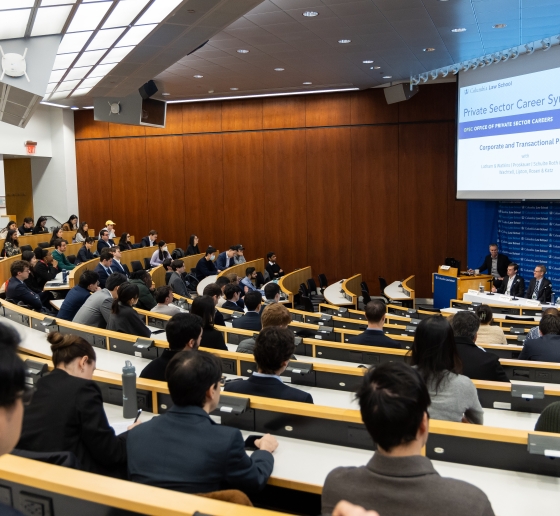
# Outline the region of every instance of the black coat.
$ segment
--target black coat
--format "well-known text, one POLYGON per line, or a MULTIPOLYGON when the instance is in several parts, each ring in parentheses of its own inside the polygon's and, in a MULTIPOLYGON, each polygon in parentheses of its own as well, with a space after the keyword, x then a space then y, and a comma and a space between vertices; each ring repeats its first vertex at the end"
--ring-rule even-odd
POLYGON ((127 276, 127 278, 130 277, 130 271, 127 265, 123 263, 117 263, 114 259, 112 263, 111 269, 113 273, 118 273, 123 274, 127 276))
POLYGON ((224 387, 224 392, 232 392, 264 397, 298 402, 313 403, 313 399, 311 394, 299 389, 291 387, 287 385, 275 378, 271 377, 266 377, 250 376, 247 380, 237 379, 226 383, 224 387))
POLYGON ((244 316, 232 320, 232 327, 239 329, 251 330, 253 331, 260 332, 262 328, 261 319, 260 314, 255 312, 247 312, 244 316))
POLYGON ((505 382, 510 382, 510 381, 500 363, 497 355, 483 350, 467 337, 459 337, 455 336, 455 340, 458 352, 463 364, 462 374, 474 380, 483 380, 505 382))
POLYGON ((61 272, 52 265, 42 261, 38 261, 34 267, 34 272, 38 286, 39 285, 43 290, 46 283, 47 282, 55 279, 57 274, 61 272))
POLYGON ((231 301, 226 301, 222 306, 221 308, 234 311, 244 312, 244 310, 237 304, 231 301))
POLYGON ((208 327, 203 329, 203 334, 201 340, 200 347, 210 348, 215 349, 227 351, 227 347, 222 332, 213 328, 208 327))
POLYGON ((40 379, 30 405, 25 410, 21 438, 16 448, 38 452, 71 451, 78 459, 82 469, 86 471, 114 476, 123 476, 120 470, 126 467, 126 434, 117 437, 114 431, 109 425, 103 406, 101 391, 95 382, 72 376, 60 369, 56 369, 51 373, 40 379))
POLYGON ((144 324, 143 319, 132 307, 119 303, 119 313, 117 314, 111 313, 107 326, 107 330, 110 330, 143 337, 150 337, 151 333, 150 329, 144 324))
POLYGON ((271 280, 273 280, 279 278, 284 275, 284 272, 280 273, 281 267, 276 263, 275 263, 271 265, 268 261, 264 269, 269 273, 270 279, 271 280))
POLYGON ((518 358, 520 360, 526 360, 548 362, 560 362, 560 335, 552 334, 548 334, 536 339, 526 340, 521 353, 518 358))
MULTIPOLYGON (((537 300, 542 303, 550 302, 551 298, 552 290, 552 285, 550 281, 546 278, 542 278, 539 287, 538 295, 537 296, 537 300)), ((534 277, 530 282, 525 294, 525 298, 532 299, 532 295, 535 288, 536 282, 534 277)))
POLYGON ((348 339, 348 344, 357 344, 381 347, 402 349, 402 346, 400 341, 389 338, 381 330, 365 330, 362 334, 353 336, 348 339))
POLYGON ((141 372, 139 376, 141 378, 149 379, 159 381, 166 381, 165 376, 165 372, 166 368, 170 361, 179 351, 167 349, 165 349, 161 356, 149 363, 141 372))
MULTIPOLYGON (((511 261, 507 256, 499 253, 497 260, 497 270, 500 277, 505 278, 507 275, 507 268, 511 261)), ((479 266, 479 272, 487 271, 488 274, 491 274, 492 266, 492 259, 491 255, 487 255, 482 265, 479 266)))
POLYGON ((186 252, 186 256, 201 254, 199 250, 198 245, 196 246, 189 245, 186 252))
MULTIPOLYGON (((524 297, 525 291, 525 286, 524 279, 520 275, 516 275, 511 286, 510 295, 514 297, 524 297)), ((501 294, 506 294, 507 285, 509 280, 509 276, 505 276, 500 286, 496 291, 501 294)))
POLYGON ((208 276, 215 275, 218 273, 213 261, 211 260, 207 260, 203 256, 198 262, 196 266, 196 276, 200 281, 208 276))
POLYGON ((37 311, 41 311, 43 305, 39 295, 31 290, 27 285, 15 277, 11 277, 8 282, 6 293, 6 299, 13 300, 16 304, 20 302, 31 307, 33 309, 37 311))
POLYGON ((76 265, 82 263, 89 261, 95 258, 95 257, 91 251, 84 245, 79 249, 76 260, 76 265))

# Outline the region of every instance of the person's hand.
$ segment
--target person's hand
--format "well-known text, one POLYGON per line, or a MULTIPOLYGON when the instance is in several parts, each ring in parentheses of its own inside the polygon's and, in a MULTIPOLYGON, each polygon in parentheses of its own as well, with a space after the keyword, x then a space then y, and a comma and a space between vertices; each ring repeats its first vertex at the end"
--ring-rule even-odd
POLYGON ((497 292, 497 291, 496 287, 492 287, 491 291, 494 293, 497 292))
POLYGON ((463 414, 461 422, 463 423, 470 424, 471 424, 471 421, 464 415, 463 414))
POLYGON ((135 427, 143 423, 139 420, 132 424, 133 425, 128 426, 127 430, 129 431, 135 427))
POLYGON ((246 295, 249 291, 249 287, 245 286, 244 287, 244 292, 246 295))
POLYGON ((102 290, 100 286, 98 285, 95 290, 96 292, 102 290))
POLYGON ((279 273, 283 273, 283 270, 281 269, 280 268, 279 273))
POLYGON ((54 262, 54 258, 49 254, 50 255, 46 255, 44 259, 47 264, 50 264, 54 262))
POLYGON ((503 281, 504 278, 503 277, 499 277, 498 280, 503 281))
POLYGON ((260 450, 267 451, 271 453, 275 451, 278 446, 278 443, 275 437, 269 434, 265 434, 262 438, 255 440, 255 444, 260 450))
POLYGON ((342 500, 335 507, 332 513, 332 516, 379 516, 378 512, 372 511, 368 511, 361 507, 350 503, 346 501, 342 500))

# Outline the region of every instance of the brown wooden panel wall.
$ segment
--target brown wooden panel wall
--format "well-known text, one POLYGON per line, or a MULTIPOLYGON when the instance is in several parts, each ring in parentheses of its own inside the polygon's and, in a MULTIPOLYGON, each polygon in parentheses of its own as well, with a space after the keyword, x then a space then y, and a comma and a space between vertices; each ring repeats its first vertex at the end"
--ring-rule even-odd
POLYGON ((201 251, 209 244, 221 249, 242 242, 248 260, 264 257, 267 251, 276 251, 280 264, 287 272, 310 264, 315 274, 325 273, 330 282, 360 273, 374 293, 378 292, 378 275, 390 282, 416 275, 416 297, 431 296, 431 274, 448 255, 466 263, 466 202, 455 200, 455 142, 456 84, 422 86, 418 95, 406 102, 387 106, 382 90, 323 95, 168 105, 168 126, 162 130, 121 126, 93 121, 93 111, 75 111, 80 217, 99 229, 109 217, 117 222, 117 233, 128 231, 139 239, 154 227, 162 238, 184 248, 191 232, 199 235, 201 251))

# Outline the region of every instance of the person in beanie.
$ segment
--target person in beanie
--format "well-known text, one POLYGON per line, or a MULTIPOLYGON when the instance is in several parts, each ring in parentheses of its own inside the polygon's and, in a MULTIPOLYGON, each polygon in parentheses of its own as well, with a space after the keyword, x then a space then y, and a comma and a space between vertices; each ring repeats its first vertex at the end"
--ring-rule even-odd
POLYGON ((547 432, 554 433, 560 433, 560 402, 554 402, 546 407, 539 417, 535 426, 535 431, 547 432))

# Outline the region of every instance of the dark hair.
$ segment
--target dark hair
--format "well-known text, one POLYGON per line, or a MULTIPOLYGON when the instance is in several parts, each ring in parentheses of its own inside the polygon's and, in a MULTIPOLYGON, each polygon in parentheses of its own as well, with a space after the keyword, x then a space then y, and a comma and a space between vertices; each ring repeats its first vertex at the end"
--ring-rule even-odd
POLYGON ((15 247, 19 247, 19 243, 17 237, 13 236, 17 233, 17 229, 12 229, 8 231, 5 240, 4 245, 4 247, 7 242, 11 242, 15 247))
POLYGON ((10 348, 15 351, 17 351, 19 344, 21 340, 20 336, 17 330, 13 327, 9 326, 3 322, 0 322, 0 349, 5 348, 10 348))
POLYGON ((367 321, 374 324, 379 323, 383 317, 386 313, 386 306, 384 302, 378 299, 374 299, 368 303, 365 308, 365 313, 367 321))
POLYGON ((164 286, 162 286, 158 287, 155 291, 155 299, 157 303, 164 303, 165 301, 169 296, 172 292, 172 288, 168 285, 164 286))
POLYGON ((543 264, 537 264, 536 267, 538 267, 542 270, 543 274, 546 274, 547 270, 546 266, 543 264))
POLYGON ((41 216, 37 219, 36 226, 34 226, 38 228, 41 227, 41 223, 47 221, 47 217, 43 216, 41 216))
POLYGON ((154 229, 150 230, 149 235, 153 236, 158 234, 158 231, 156 230, 152 230, 154 229))
POLYGON ((513 267, 516 272, 518 271, 519 267, 520 266, 516 263, 512 262, 509 265, 508 263, 508 267, 513 267))
POLYGON ((216 280, 215 282, 220 288, 221 289, 225 286, 229 284, 230 284, 230 279, 225 276, 219 276, 216 280))
POLYGON ((54 241, 54 245, 55 249, 59 248, 63 243, 68 243, 65 239, 61 239, 59 238, 54 241))
POLYGON ((51 344, 52 360, 55 367, 61 364, 68 364, 77 358, 88 357, 88 363, 96 360, 96 354, 91 344, 81 337, 76 335, 68 334, 62 334, 59 332, 52 332, 47 335, 47 341, 51 344))
POLYGON ((22 253, 22 259, 25 261, 31 262, 31 261, 35 256, 33 251, 31 251, 27 250, 22 253))
POLYGON ((206 286, 203 291, 203 295, 206 296, 210 296, 212 297, 217 296, 221 296, 222 292, 221 288, 215 283, 211 283, 206 286))
POLYGON ((128 232, 123 232, 125 233, 122 233, 120 238, 119 243, 120 244, 127 246, 128 246, 127 240, 128 232))
POLYGON ((49 252, 48 250, 40 247, 36 247, 34 250, 34 254, 37 259, 37 260, 41 260, 47 256, 49 252))
POLYGON ((560 317, 555 315, 549 314, 547 315, 543 315, 539 324, 539 329, 542 335, 555 334, 560 334, 560 317))
POLYGON ((390 451, 395 447, 415 440, 418 430, 431 402, 427 388, 419 373, 411 367, 403 362, 387 362, 368 370, 364 377, 356 396, 359 402, 362 419, 374 442, 385 451, 390 451))
POLYGON ((274 252, 268 252, 266 256, 267 256, 267 260, 271 260, 269 259, 277 253, 274 252))
POLYGON ((99 281, 99 277, 98 273, 94 271, 87 270, 82 273, 82 274, 79 280, 79 286, 88 289, 86 288, 90 285, 95 284, 99 281))
POLYGON ((184 261, 182 260, 173 260, 171 263, 172 270, 175 271, 176 271, 184 266, 184 261))
POLYGON ((50 245, 48 246, 53 246, 56 240, 62 238, 61 236, 58 236, 58 233, 63 229, 60 227, 56 227, 53 231, 52 236, 50 240, 50 245))
POLYGON ((472 311, 459 311, 452 316, 451 323, 455 337, 466 337, 473 341, 474 341, 480 325, 479 319, 472 311))
POLYGON ((12 220, 10 220, 7 224, 6 228, 9 232, 10 228, 10 226, 15 225, 17 226, 16 222, 12 220))
POLYGON ((446 319, 441 316, 433 316, 421 321, 416 330, 411 351, 412 357, 411 364, 416 366, 423 379, 428 385, 435 381, 435 390, 437 391, 442 381, 450 372, 458 374, 462 371, 462 364, 457 349, 452 328, 446 319))
POLYGON ((180 407, 192 406, 203 407, 206 402, 206 392, 213 386, 219 384, 222 374, 220 360, 215 356, 207 352, 190 350, 177 353, 168 364, 165 374, 173 404, 180 407))
POLYGON ((170 256, 168 251, 163 251, 162 247, 166 246, 166 242, 162 240, 161 239, 158 243, 159 252, 158 257, 159 255, 159 260, 163 261, 164 260, 166 256, 170 256))
POLYGON ((256 270, 255 267, 247 267, 245 271, 245 275, 247 276, 252 275, 252 273, 256 270))
POLYGON ((104 229, 103 228, 100 232, 100 237, 102 237, 106 234, 109 234, 108 230, 104 229))
POLYGON ((194 240, 195 239, 197 235, 193 234, 191 234, 189 240, 189 245, 195 247, 194 240))
POLYGON ((78 218, 77 215, 70 215, 69 219, 67 220, 66 224, 68 224, 71 231, 73 228, 73 223, 71 221, 75 219, 77 222, 78 218))
POLYGON ((149 273, 147 270, 141 269, 137 271, 135 271, 131 274, 130 278, 134 280, 140 280, 144 282, 145 282, 149 273))
MULTIPOLYGON (((0 345, 0 407, 9 408, 15 404, 18 398, 21 398, 26 389, 26 381, 25 366, 23 362, 15 351, 11 346, 0 345)), ((0 328, 0 334, 3 332, 0 328)), ((6 326, 2 324, 2 328, 6 326)))
POLYGON ((241 293, 241 289, 238 285, 234 285, 230 283, 230 284, 225 285, 224 291, 224 295, 226 299, 227 300, 231 300, 234 296, 237 293, 241 293))
POLYGON ((492 321, 493 317, 493 313, 491 307, 485 304, 482 304, 476 308, 475 312, 479 319, 481 325, 489 325, 492 321))
POLYGON ((245 305, 249 311, 254 311, 262 302, 262 294, 257 291, 250 291, 245 295, 244 299, 245 305))
POLYGON ((88 225, 87 222, 83 221, 79 224, 79 227, 75 235, 80 234, 85 240, 88 236, 88 232, 84 230, 84 226, 88 225))
POLYGON ((105 288, 110 291, 111 291, 123 284, 127 282, 127 278, 124 274, 115 272, 110 275, 107 279, 105 284, 105 288))
POLYGON ((295 350, 294 334, 290 329, 271 326, 261 330, 256 339, 253 354, 258 367, 263 374, 273 374, 281 368, 283 362, 290 359, 295 350))
POLYGON ((87 236, 84 240, 83 246, 85 246, 86 242, 88 244, 92 244, 96 241, 95 240, 93 237, 89 236, 87 236))
POLYGON ((23 272, 24 272, 25 268, 29 268, 31 267, 29 262, 22 260, 16 260, 11 264, 10 268, 10 272, 12 277, 16 277, 18 273, 23 272))
POLYGON ((112 304, 112 314, 119 314, 119 303, 128 306, 130 300, 134 299, 139 297, 139 290, 137 285, 127 282, 120 286, 117 293, 117 299, 114 300, 112 304))
POLYGON ((270 282, 265 285, 264 290, 265 297, 270 300, 275 298, 281 291, 280 287, 277 283, 271 282, 270 282))
POLYGON ((190 340, 197 340, 203 330, 203 319, 197 315, 186 313, 177 313, 169 320, 165 328, 167 340, 171 350, 183 350, 190 340))
POLYGON ((203 321, 203 329, 214 329, 214 324, 215 306, 213 298, 207 295, 203 295, 195 298, 192 303, 190 312, 201 317, 203 321))
POLYGON ((25 217, 23 221, 23 223, 28 223, 33 222, 33 218, 29 217, 25 217))
POLYGON ((114 256, 112 252, 106 248, 104 248, 99 257, 99 261, 101 262, 104 261, 112 260, 114 256))
POLYGON ((165 258, 167 259, 163 260, 162 264, 165 270, 167 271, 168 267, 172 267, 172 262, 174 261, 170 258, 165 258))

